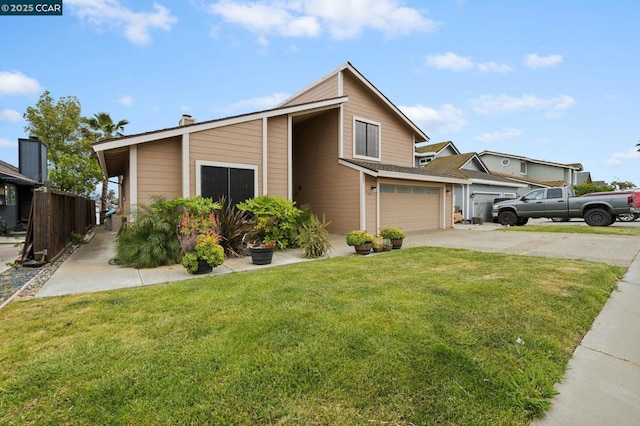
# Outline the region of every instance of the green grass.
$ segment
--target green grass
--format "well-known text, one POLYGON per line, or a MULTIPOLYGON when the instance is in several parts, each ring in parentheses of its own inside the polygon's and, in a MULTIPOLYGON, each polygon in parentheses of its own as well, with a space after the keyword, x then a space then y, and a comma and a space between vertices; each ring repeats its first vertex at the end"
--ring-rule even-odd
POLYGON ((601 309, 625 269, 604 264, 423 247, 367 256, 350 256, 156 286, 13 303, 0 313, 0 424, 434 424, 525 424, 544 411, 573 351, 601 309))
POLYGON ((636 236, 640 236, 640 228, 610 226, 604 227, 577 225, 572 225, 565 224, 561 225, 533 225, 515 226, 501 227, 496 229, 507 232, 538 232, 561 233, 599 234, 604 235, 636 236))

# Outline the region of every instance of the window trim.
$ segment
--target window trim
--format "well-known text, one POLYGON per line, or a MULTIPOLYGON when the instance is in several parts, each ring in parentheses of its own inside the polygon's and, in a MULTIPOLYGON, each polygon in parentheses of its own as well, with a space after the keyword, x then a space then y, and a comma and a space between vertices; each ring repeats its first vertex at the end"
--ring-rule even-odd
POLYGON ((353 131, 352 140, 353 145, 352 147, 353 151, 352 152, 353 158, 363 159, 368 160, 381 161, 382 141, 382 124, 379 122, 371 120, 356 116, 353 116, 352 131, 353 131), (367 124, 374 125, 378 127, 378 156, 374 157, 362 155, 357 155, 356 140, 356 124, 358 121, 367 124))
POLYGON ((520 174, 525 175, 527 175, 528 167, 527 162, 523 161, 521 161, 520 164, 520 174))
POLYGON ((241 169, 254 171, 254 197, 258 196, 258 166, 248 164, 232 163, 220 162, 201 160, 195 160, 196 172, 196 194, 194 195, 201 196, 202 194, 201 171, 203 166, 219 167, 241 169))

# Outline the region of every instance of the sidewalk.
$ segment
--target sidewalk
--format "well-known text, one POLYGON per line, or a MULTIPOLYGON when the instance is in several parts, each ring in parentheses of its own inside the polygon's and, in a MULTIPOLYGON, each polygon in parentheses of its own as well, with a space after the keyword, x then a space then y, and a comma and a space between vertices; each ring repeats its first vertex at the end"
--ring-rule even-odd
MULTIPOLYGON (((498 232, 493 225, 462 225, 453 229, 409 234, 402 247, 433 246, 515 254, 565 258, 575 258, 626 266, 629 270, 608 301, 570 360, 565 379, 555 387, 561 393, 554 398, 545 418, 532 423, 536 425, 570 425, 637 424, 640 417, 640 257, 640 238, 579 234, 562 234, 519 232, 498 232)), ((107 264, 114 254, 115 234, 98 227, 92 241, 76 250, 59 268, 35 297, 41 297, 158 284, 200 277, 188 274, 181 265, 139 270, 107 264)), ((299 249, 275 253, 272 266, 257 266, 252 264, 250 258, 229 259, 209 275, 219 275, 311 260, 303 258, 299 249)), ((331 235, 333 249, 329 257, 355 255, 353 248, 346 246, 343 235, 331 235)))
POLYGON ((545 418, 532 424, 537 426, 548 425, 626 425, 639 424, 640 414, 640 260, 636 259, 594 322, 591 329, 577 348, 568 364, 564 380, 555 387, 559 394, 555 396, 545 418))

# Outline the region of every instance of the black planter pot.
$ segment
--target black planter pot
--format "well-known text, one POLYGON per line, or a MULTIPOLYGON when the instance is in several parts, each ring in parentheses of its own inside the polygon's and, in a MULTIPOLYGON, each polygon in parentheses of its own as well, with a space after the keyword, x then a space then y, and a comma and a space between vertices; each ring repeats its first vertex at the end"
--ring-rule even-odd
POLYGON ((260 265, 264 265, 272 263, 273 252, 274 254, 274 248, 251 248, 250 250, 253 264, 260 265))
POLYGON ((212 272, 212 267, 204 260, 198 260, 198 269, 193 273, 196 274, 206 274, 212 272))

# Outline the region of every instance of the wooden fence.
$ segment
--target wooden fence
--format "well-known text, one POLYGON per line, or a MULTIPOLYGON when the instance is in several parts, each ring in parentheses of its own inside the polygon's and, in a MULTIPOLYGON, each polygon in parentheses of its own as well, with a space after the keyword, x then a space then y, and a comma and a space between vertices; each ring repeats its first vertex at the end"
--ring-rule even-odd
POLYGON ((73 194, 51 188, 49 184, 34 190, 25 242, 22 253, 22 263, 28 259, 52 261, 58 257, 72 240, 72 233, 83 235, 96 224, 95 201, 73 194))

